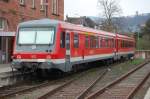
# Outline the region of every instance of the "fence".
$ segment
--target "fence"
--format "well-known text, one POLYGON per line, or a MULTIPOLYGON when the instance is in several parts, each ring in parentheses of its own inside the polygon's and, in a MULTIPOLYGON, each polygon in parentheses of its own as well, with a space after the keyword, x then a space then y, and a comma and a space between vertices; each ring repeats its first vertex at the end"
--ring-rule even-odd
POLYGON ((148 59, 149 58, 150 60, 150 50, 136 50, 135 53, 135 58, 139 58, 148 59))

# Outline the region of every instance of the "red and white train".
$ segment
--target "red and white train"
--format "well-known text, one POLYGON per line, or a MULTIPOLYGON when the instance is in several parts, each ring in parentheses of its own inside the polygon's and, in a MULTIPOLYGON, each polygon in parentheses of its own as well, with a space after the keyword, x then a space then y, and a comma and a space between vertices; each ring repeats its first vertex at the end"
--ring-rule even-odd
POLYGON ((99 60, 106 60, 108 61, 113 60, 117 60, 123 58, 129 58, 133 57, 135 48, 135 42, 134 38, 118 34, 97 30, 76 25, 60 21, 47 19, 42 19, 40 20, 36 20, 24 22, 19 24, 17 31, 17 33, 15 39, 13 55, 13 60, 12 64, 14 68, 19 69, 25 68, 32 69, 38 68, 39 69, 53 69, 60 70, 64 72, 68 72, 71 71, 76 68, 77 64, 85 63, 94 61, 99 60))

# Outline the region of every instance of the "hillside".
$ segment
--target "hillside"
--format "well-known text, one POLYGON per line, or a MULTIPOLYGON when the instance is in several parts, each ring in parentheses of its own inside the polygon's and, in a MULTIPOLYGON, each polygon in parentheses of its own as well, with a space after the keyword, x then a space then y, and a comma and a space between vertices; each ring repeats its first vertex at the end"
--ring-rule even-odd
MULTIPOLYGON (((142 25, 143 26, 144 25, 146 21, 150 18, 150 13, 144 13, 146 14, 141 14, 133 16, 119 17, 113 19, 118 19, 122 21, 120 21, 122 26, 123 32, 139 32, 142 25)), ((105 20, 103 19, 105 18, 102 18, 90 16, 90 18, 98 24, 102 22, 101 21, 105 20)))

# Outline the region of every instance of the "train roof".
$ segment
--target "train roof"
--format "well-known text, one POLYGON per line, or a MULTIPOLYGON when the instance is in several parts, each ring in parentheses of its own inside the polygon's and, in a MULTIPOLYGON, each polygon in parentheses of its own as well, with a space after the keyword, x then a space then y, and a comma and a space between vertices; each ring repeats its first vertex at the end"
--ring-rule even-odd
POLYGON ((36 26, 48 26, 53 24, 54 25, 58 25, 59 21, 55 20, 47 19, 42 19, 38 20, 32 20, 20 23, 19 26, 19 27, 23 27, 36 26))
POLYGON ((133 39, 135 38, 131 37, 125 35, 117 34, 118 39, 119 38, 122 38, 130 40, 135 40, 133 39))
POLYGON ((55 20, 51 19, 41 19, 39 20, 34 20, 23 22, 19 24, 19 27, 23 27, 36 26, 51 26, 51 25, 55 26, 60 25, 62 28, 72 30, 85 32, 89 31, 87 32, 95 33, 103 35, 112 36, 116 36, 117 34, 117 37, 129 39, 133 39, 133 38, 123 35, 113 33, 100 30, 98 30, 86 27, 80 26, 73 24, 62 21, 55 20))
POLYGON ((39 20, 34 20, 23 22, 19 24, 19 27, 23 27, 36 26, 48 26, 53 25, 51 24, 58 26, 56 25, 60 25, 62 28, 72 30, 78 31, 87 32, 87 31, 93 33, 104 34, 110 36, 115 36, 115 34, 113 33, 108 32, 94 29, 86 27, 76 25, 62 21, 55 20, 51 19, 41 19, 39 20))

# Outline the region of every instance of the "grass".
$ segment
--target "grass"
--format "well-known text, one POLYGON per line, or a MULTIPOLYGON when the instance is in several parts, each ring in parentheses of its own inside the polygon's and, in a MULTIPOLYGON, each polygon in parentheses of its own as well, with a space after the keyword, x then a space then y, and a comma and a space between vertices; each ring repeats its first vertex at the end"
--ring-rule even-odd
POLYGON ((115 75, 119 75, 126 72, 135 67, 139 64, 143 62, 144 60, 145 59, 137 58, 139 59, 135 59, 131 61, 127 61, 123 63, 119 64, 118 65, 117 67, 116 65, 114 71, 115 75), (119 65, 119 69, 118 67, 119 65))
POLYGON ((135 59, 132 61, 127 62, 131 65, 137 65, 143 62, 145 60, 141 58, 136 58, 138 59, 135 59))

